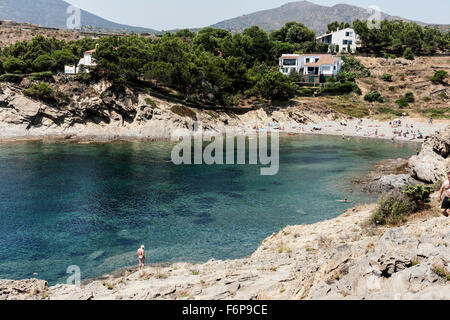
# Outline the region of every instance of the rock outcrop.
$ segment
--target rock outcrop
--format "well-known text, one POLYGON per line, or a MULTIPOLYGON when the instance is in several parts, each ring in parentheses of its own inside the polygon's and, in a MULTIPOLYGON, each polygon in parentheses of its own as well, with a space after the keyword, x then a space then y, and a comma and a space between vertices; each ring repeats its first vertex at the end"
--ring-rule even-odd
POLYGON ((437 183, 441 182, 445 179, 446 175, 450 168, 450 159, 448 158, 450 154, 450 126, 434 135, 427 137, 423 145, 422 150, 418 156, 414 156, 410 159, 409 166, 415 178, 427 183, 437 183))
POLYGON ((32 299, 39 300, 47 298, 48 287, 48 283, 46 281, 34 279, 28 279, 20 281, 4 280, 0 280, 0 300, 19 300, 32 299))
POLYGON ((361 185, 364 192, 381 194, 396 190, 397 191, 401 191, 410 185, 416 185, 420 183, 418 180, 414 179, 408 169, 409 159, 398 158, 400 159, 395 159, 383 160, 376 164, 374 170, 362 176, 362 178, 354 180, 355 184, 361 185))

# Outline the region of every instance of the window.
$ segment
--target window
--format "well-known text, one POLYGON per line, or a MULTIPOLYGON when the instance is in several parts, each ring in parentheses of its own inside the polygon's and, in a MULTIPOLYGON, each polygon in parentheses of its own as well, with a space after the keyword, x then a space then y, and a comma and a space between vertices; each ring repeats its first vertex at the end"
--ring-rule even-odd
POLYGON ((353 43, 353 41, 352 40, 348 40, 347 43, 348 45, 352 45, 353 43))
POLYGON ((315 58, 315 59, 316 64, 319 60, 319 58, 315 58))
POLYGON ((331 66, 322 66, 322 71, 331 71, 331 66))
POLYGON ((283 61, 283 65, 286 66, 296 66, 296 59, 284 59, 283 61))
POLYGON ((305 61, 307 63, 311 62, 310 61, 310 58, 306 58, 305 61))
POLYGON ((343 45, 347 45, 348 40, 347 42, 347 40, 343 40, 343 45))
POLYGON ((346 32, 346 37, 350 37, 354 35, 353 34, 352 32, 346 32))

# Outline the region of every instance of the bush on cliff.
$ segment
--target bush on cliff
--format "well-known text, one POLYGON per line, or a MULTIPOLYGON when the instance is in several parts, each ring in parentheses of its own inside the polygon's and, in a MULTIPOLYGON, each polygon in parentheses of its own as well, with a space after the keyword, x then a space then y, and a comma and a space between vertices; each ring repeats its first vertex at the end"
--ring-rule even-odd
POLYGON ((24 77, 24 75, 20 74, 13 74, 8 73, 0 75, 0 82, 7 82, 16 83, 20 83, 24 77))
POLYGON ((409 186, 402 192, 417 206, 417 210, 421 210, 424 209, 427 204, 430 203, 430 197, 433 191, 433 187, 429 186, 419 185, 415 186, 409 186))
POLYGON ((378 202, 378 206, 373 215, 372 220, 376 225, 398 225, 406 221, 406 218, 417 210, 417 207, 413 201, 408 197, 404 194, 397 191, 382 197, 378 202))
POLYGON ((368 101, 369 102, 384 102, 384 100, 380 93, 376 90, 375 90, 368 93, 364 96, 364 100, 368 101))
POLYGON ((406 48, 403 54, 403 57, 406 59, 411 60, 415 60, 415 56, 413 50, 410 48, 406 48))
POLYGON ((27 67, 24 61, 18 58, 12 57, 8 57, 3 63, 4 68, 7 73, 18 74, 26 73, 27 69, 27 67))
POLYGON ((40 100, 46 102, 52 102, 55 100, 54 95, 54 91, 46 82, 39 84, 35 84, 30 88, 22 91, 24 95, 40 100))
POLYGON ((327 86, 320 91, 321 96, 322 95, 339 95, 346 94, 355 93, 359 95, 361 94, 361 90, 355 82, 347 81, 348 82, 340 83, 341 82, 330 84, 332 85, 327 86))
POLYGON ((448 77, 448 72, 444 70, 437 70, 431 80, 433 83, 438 84, 444 84, 445 79, 448 77))
POLYGON ((295 96, 298 90, 297 85, 290 81, 289 77, 284 75, 277 71, 272 71, 263 75, 253 88, 247 91, 247 93, 257 96, 259 95, 265 98, 281 100, 287 100, 295 96))
POLYGON ((388 82, 392 82, 392 74, 391 74, 385 73, 387 74, 384 74, 381 78, 383 81, 388 82))
POLYGON ((425 209, 428 203, 430 203, 430 197, 433 191, 433 187, 421 185, 409 186, 401 192, 395 191, 390 193, 379 200, 378 206, 372 217, 373 222, 378 225, 398 225, 401 223, 406 222, 407 217, 421 210, 425 209))
POLYGON ((33 81, 41 81, 50 82, 54 82, 53 73, 48 71, 44 71, 46 72, 39 72, 30 74, 29 78, 33 81))

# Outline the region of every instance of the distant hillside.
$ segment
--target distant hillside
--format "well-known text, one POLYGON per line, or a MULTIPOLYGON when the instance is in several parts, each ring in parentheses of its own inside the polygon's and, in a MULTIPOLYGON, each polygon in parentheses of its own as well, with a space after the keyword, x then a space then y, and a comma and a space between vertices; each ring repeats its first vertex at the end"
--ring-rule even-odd
MULTIPOLYGON (((66 29, 66 21, 69 16, 66 11, 70 4, 61 0, 0 0, 0 20, 10 20, 20 22, 25 22, 46 27, 50 27, 62 29, 66 29)), ((133 31, 138 32, 157 32, 156 30, 118 24, 102 18, 81 9, 81 23, 83 27, 88 27, 99 30, 133 31)))
MULTIPOLYGON (((323 33, 327 31, 327 25, 333 21, 346 22, 351 23, 357 19, 364 20, 368 19, 371 15, 367 12, 367 9, 355 6, 343 4, 339 4, 331 7, 318 5, 307 1, 300 1, 288 3, 278 8, 261 11, 232 19, 220 22, 211 27, 220 28, 235 32, 239 32, 249 27, 256 25, 269 32, 275 30, 280 29, 286 22, 293 21, 304 23, 305 25, 318 33, 323 33)), ((381 18, 390 20, 394 19, 409 20, 392 16, 382 13, 381 18)), ((444 30, 449 26, 442 26, 444 30)), ((423 22, 419 24, 425 25, 423 22)))

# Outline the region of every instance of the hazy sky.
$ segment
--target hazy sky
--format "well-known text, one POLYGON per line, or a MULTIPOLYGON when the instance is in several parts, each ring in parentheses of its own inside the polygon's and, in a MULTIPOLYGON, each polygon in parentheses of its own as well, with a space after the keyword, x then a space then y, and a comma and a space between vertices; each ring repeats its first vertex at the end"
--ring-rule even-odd
MULTIPOLYGON (((293 0, 94 0, 65 0, 79 7, 107 19, 120 23, 163 30, 182 28, 204 27, 220 21, 261 10, 274 8, 293 0)), ((450 24, 450 0, 321 0, 309 0, 317 4, 328 6, 341 3, 351 4, 366 8, 371 5, 377 5, 387 14, 430 23, 450 24)))

